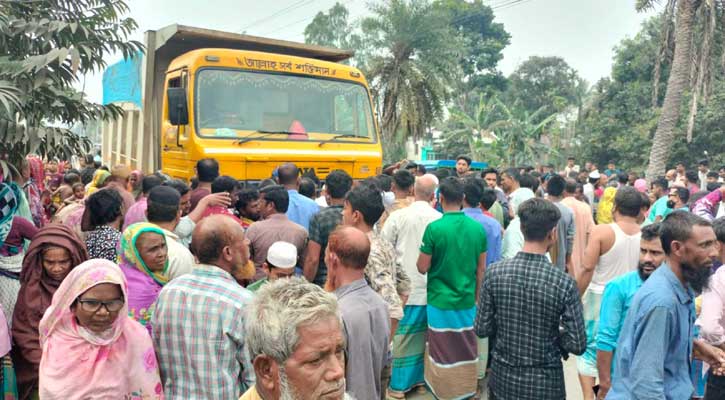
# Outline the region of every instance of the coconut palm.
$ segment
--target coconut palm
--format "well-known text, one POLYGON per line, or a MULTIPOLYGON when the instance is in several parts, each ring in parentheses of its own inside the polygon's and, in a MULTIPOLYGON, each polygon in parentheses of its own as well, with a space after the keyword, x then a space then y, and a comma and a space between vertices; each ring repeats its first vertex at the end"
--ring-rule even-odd
POLYGON ((450 90, 459 75, 460 40, 451 29, 446 18, 427 0, 391 0, 371 6, 374 16, 362 20, 362 27, 368 47, 378 50, 369 59, 367 75, 375 92, 381 119, 383 143, 390 143, 409 136, 421 137, 433 121, 442 115, 445 102, 450 98, 450 90))
MULTIPOLYGON (((647 178, 651 180, 664 173, 670 150, 676 134, 677 125, 681 112, 682 98, 687 89, 693 89, 687 123, 687 141, 691 140, 696 115, 700 101, 708 100, 714 77, 712 70, 715 51, 715 33, 718 29, 717 25, 722 23, 718 8, 722 6, 721 2, 713 0, 668 0, 663 19, 662 42, 656 58, 654 76, 653 105, 657 105, 660 65, 667 56, 673 40, 674 52, 672 56, 671 68, 660 116, 650 152, 649 163, 646 174, 647 178), (693 43, 695 35, 698 39, 693 43), (672 23, 673 14, 675 18, 672 23)), ((640 11, 656 6, 657 0, 638 0, 636 8, 640 11)))

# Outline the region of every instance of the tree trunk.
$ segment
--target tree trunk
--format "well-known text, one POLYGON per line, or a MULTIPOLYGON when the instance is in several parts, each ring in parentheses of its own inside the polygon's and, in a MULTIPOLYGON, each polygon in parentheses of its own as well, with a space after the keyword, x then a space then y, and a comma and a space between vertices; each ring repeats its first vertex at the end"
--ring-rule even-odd
POLYGON ((660 175, 664 175, 666 164, 675 136, 675 130, 680 115, 682 96, 689 83, 690 75, 692 44, 692 34, 695 10, 696 10, 700 0, 678 0, 675 33, 675 50, 666 92, 661 113, 653 140, 646 176, 650 182, 660 175))

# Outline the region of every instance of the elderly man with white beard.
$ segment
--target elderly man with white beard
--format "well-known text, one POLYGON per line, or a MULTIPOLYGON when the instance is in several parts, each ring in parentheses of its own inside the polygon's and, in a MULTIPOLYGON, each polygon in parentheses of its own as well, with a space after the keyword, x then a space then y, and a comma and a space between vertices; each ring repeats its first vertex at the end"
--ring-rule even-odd
POLYGON ((350 398, 345 392, 345 345, 342 322, 337 300, 334 294, 325 292, 322 288, 299 278, 272 281, 259 290, 248 310, 249 316, 245 323, 245 342, 251 356, 256 376, 256 383, 239 400, 337 400, 350 398))

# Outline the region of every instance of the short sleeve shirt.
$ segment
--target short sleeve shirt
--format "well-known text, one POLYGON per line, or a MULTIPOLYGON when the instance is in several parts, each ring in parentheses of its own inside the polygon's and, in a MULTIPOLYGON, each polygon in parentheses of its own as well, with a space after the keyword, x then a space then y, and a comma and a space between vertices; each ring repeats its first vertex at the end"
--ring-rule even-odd
POLYGON ((327 268, 324 259, 324 253, 327 246, 328 238, 331 232, 341 223, 342 217, 342 206, 331 206, 321 210, 320 212, 312 217, 309 227, 309 240, 315 242, 320 245, 320 256, 317 273, 313 283, 321 285, 325 283, 327 272, 327 268))
POLYGON ((487 251, 487 243, 485 231, 481 225, 461 212, 447 212, 439 219, 430 223, 425 230, 420 248, 421 252, 432 256, 431 266, 428 272, 427 298, 430 305, 445 310, 456 310, 470 308, 475 305, 475 294, 478 259, 480 254, 487 251))

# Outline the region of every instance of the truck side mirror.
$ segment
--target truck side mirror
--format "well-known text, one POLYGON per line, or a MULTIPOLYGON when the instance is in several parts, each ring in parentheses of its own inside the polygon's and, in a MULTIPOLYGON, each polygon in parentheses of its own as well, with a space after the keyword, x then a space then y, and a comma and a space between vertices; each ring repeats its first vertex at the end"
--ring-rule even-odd
POLYGON ((169 120, 171 124, 176 126, 183 125, 187 125, 189 120, 187 102, 186 89, 179 87, 172 87, 167 89, 168 111, 169 120))

